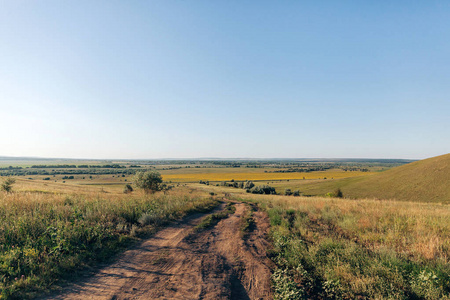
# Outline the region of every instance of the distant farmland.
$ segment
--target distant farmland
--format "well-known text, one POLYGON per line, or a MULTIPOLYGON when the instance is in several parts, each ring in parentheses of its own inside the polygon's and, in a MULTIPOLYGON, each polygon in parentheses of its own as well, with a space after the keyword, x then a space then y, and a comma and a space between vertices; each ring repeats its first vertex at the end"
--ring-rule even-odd
POLYGON ((206 181, 218 182, 223 181, 229 181, 233 180, 238 181, 269 181, 288 180, 311 179, 332 179, 354 177, 373 174, 374 172, 351 171, 347 172, 340 170, 330 170, 326 171, 285 173, 243 172, 206 173, 194 173, 166 174, 162 174, 164 180, 174 182, 197 182, 201 180, 206 181))

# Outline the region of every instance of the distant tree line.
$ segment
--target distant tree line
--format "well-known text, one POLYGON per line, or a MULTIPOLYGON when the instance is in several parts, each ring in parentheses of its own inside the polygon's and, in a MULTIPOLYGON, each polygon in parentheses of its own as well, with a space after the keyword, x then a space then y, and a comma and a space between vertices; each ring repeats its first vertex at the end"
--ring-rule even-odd
POLYGON ((113 169, 98 168, 80 169, 79 168, 75 169, 33 169, 29 168, 25 169, 12 169, 0 170, 0 176, 20 176, 43 175, 47 176, 52 175, 79 175, 83 174, 92 175, 109 175, 113 174, 134 175, 140 169, 131 169, 127 168, 113 169))
MULTIPOLYGON (((268 185, 265 185, 257 186, 251 181, 237 181, 231 180, 230 182, 224 181, 223 180, 220 184, 216 184, 217 186, 221 186, 237 188, 245 189, 247 193, 260 194, 277 194, 275 188, 268 185)), ((210 185, 209 181, 205 181, 201 180, 198 182, 201 184, 210 185)))
MULTIPOLYGON (((62 164, 60 165, 32 165, 31 168, 38 169, 49 169, 47 168, 56 169, 69 168, 73 169, 78 168, 126 168, 126 166, 117 164, 96 165, 76 165, 62 164)), ((135 167, 140 167, 138 166, 132 166, 135 167)))
POLYGON ((18 170, 23 169, 22 167, 18 167, 8 166, 10 167, 6 167, 0 168, 0 170, 18 170))
POLYGON ((324 171, 330 169, 331 169, 331 167, 323 166, 314 166, 316 167, 302 168, 291 168, 284 170, 266 171, 269 173, 286 173, 305 172, 305 173, 309 172, 320 171, 324 171))

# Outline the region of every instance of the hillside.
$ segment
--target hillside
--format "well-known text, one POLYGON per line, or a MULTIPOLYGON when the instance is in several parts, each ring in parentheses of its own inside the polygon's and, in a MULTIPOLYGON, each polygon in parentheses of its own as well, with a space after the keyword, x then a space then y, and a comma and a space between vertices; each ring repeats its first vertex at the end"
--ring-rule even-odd
POLYGON ((332 191, 340 187, 346 197, 357 198, 365 198, 394 199, 408 201, 435 202, 450 203, 450 154, 443 155, 415 162, 401 166, 379 173, 363 177, 347 178, 343 179, 311 182, 297 186, 304 194, 315 195, 325 194, 332 191))

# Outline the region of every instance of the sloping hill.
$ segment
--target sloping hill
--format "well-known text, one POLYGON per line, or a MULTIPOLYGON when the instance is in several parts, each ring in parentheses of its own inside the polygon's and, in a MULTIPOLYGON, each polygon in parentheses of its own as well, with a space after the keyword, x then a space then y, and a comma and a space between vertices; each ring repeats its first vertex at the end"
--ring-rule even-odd
POLYGON ((393 199, 410 201, 450 203, 450 154, 443 155, 415 162, 388 170, 384 172, 357 178, 350 178, 324 182, 317 182, 308 184, 301 187, 301 190, 307 194, 322 194, 330 192, 339 187, 343 192, 344 196, 354 198, 366 198, 393 199))

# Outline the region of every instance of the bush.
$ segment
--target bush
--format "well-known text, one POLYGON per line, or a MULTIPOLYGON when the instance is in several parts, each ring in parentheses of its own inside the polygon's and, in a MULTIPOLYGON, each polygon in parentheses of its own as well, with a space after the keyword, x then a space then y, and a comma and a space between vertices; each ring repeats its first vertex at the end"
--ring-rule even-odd
POLYGON ((254 194, 276 194, 275 188, 272 187, 268 185, 264 185, 260 186, 255 186, 252 188, 247 190, 250 190, 248 191, 254 194))
POLYGON ((132 186, 130 184, 126 184, 124 188, 123 193, 127 194, 132 192, 133 190, 132 186))
POLYGON ((255 186, 253 182, 251 181, 246 181, 244 185, 244 189, 250 189, 254 187, 255 186))
POLYGON ((134 178, 134 183, 137 187, 142 189, 147 193, 149 193, 161 190, 163 186, 162 185, 162 178, 159 172, 155 171, 149 171, 145 172, 137 172, 134 178))

